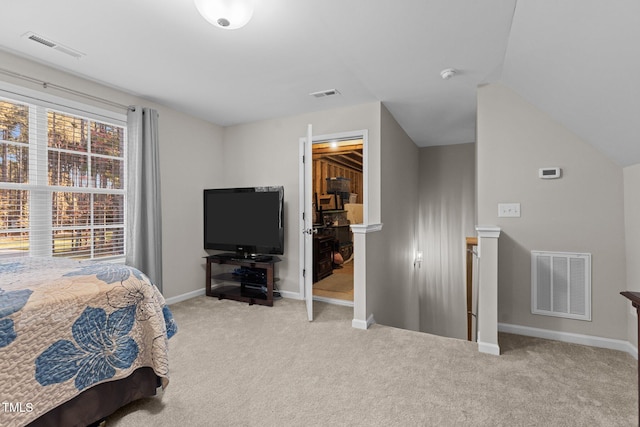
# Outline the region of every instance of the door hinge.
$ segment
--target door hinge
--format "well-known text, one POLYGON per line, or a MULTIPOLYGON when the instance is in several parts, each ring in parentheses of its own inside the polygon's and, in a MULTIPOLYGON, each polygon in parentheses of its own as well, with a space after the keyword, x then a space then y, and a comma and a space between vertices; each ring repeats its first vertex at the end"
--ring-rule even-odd
POLYGON ((305 163, 305 155, 303 155, 302 158, 302 162, 305 163))
POLYGON ((303 269, 303 278, 306 277, 306 271, 307 270, 303 269))

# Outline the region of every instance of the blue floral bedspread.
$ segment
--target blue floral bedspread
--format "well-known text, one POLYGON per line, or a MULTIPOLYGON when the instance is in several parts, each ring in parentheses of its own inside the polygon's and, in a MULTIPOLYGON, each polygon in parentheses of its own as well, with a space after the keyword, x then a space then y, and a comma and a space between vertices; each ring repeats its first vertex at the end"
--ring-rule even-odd
POLYGON ((22 426, 96 384, 127 377, 139 367, 151 367, 162 380, 163 388, 169 381, 168 356, 168 339, 178 330, 162 295, 144 274, 134 268, 119 264, 46 258, 11 258, 0 261, 0 426, 22 426))

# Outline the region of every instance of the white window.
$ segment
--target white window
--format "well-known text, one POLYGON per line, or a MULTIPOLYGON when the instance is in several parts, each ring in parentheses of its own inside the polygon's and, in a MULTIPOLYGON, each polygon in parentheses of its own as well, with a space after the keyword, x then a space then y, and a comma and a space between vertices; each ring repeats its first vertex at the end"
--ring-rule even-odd
POLYGON ((28 255, 85 258, 122 257, 124 253, 126 187, 125 183, 126 125, 123 118, 114 120, 93 113, 94 109, 88 107, 83 111, 32 98, 14 99, 0 96, 0 256, 28 255))

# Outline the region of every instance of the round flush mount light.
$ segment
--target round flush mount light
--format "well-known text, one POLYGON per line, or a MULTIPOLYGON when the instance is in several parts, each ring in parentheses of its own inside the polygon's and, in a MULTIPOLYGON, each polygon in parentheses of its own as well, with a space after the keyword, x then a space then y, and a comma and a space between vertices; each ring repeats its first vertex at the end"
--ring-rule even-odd
POLYGON ((237 29, 242 27, 248 23, 252 16, 253 12, 253 5, 251 0, 194 0, 195 5, 200 14, 209 22, 217 27, 225 29, 237 29))
POLYGON ((452 68, 448 68, 443 70, 442 70, 440 74, 442 78, 442 79, 447 80, 453 77, 457 72, 458 71, 452 68))

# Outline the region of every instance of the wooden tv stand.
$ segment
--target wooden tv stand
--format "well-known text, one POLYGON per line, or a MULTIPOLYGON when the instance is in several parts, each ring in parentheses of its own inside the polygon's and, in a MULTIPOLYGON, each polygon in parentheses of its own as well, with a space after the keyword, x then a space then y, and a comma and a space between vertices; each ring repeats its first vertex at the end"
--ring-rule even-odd
POLYGON ((273 295, 275 279, 275 264, 281 260, 274 256, 269 259, 251 259, 235 258, 227 254, 221 255, 211 255, 206 257, 206 295, 220 299, 228 299, 260 305, 273 306, 273 295), (223 271, 212 275, 212 264, 237 266, 242 268, 246 274, 236 274, 232 271, 223 271), (218 282, 216 286, 212 286, 212 280, 218 282))

